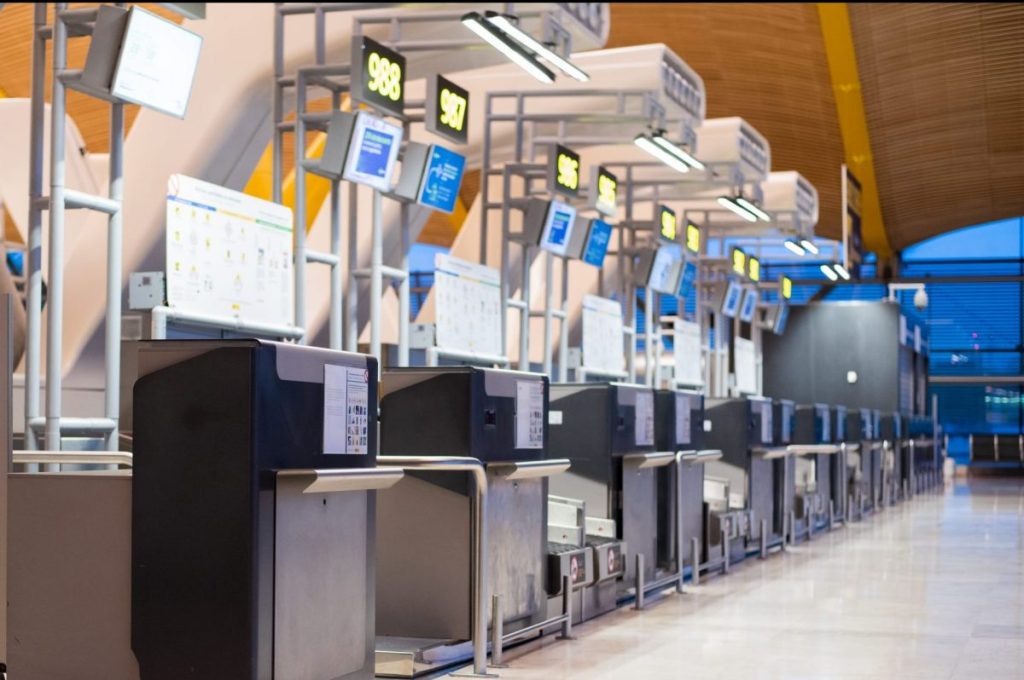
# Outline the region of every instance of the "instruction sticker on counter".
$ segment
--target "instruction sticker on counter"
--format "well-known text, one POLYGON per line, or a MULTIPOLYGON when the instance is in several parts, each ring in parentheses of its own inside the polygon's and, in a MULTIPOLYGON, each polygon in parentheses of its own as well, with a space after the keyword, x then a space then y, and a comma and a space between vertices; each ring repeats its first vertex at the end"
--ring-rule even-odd
POLYGON ((368 429, 370 425, 368 395, 369 374, 367 369, 327 364, 324 368, 324 415, 323 448, 324 454, 342 454, 365 455, 368 451, 368 429))
POLYGON ((636 395, 635 408, 635 444, 638 446, 649 446, 654 444, 654 402, 653 392, 647 391, 638 391, 636 395))
POLYGON ((689 397, 677 393, 675 403, 676 444, 689 444, 691 439, 691 414, 689 397))
POLYGON ((538 449, 543 448, 544 440, 543 382, 521 380, 517 382, 516 407, 516 430, 515 449, 538 449))

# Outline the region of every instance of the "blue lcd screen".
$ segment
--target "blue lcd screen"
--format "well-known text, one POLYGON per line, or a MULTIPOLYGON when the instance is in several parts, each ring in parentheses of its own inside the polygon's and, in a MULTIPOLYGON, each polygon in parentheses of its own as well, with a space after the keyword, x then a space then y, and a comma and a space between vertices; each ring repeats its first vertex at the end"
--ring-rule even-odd
POLYGON ((548 233, 547 244, 555 249, 564 248, 568 238, 569 230, 574 218, 574 214, 552 207, 552 213, 550 219, 550 230, 548 233))
POLYGON ((419 204, 445 212, 450 214, 454 210, 465 167, 465 157, 438 145, 434 145, 431 149, 430 158, 426 168, 418 201, 419 204))
POLYGON ((597 267, 602 267, 606 256, 612 231, 612 225, 601 220, 593 219, 590 224, 590 228, 587 240, 585 246, 582 261, 590 265, 597 267))
POLYGON ((697 267, 695 263, 691 261, 686 261, 683 265, 683 269, 677 293, 677 297, 682 298, 688 297, 696 278, 697 272, 697 267))
POLYGON ((742 289, 738 283, 730 280, 727 290, 724 302, 722 308, 722 314, 731 318, 735 318, 740 302, 742 293, 742 289))
POLYGON ((789 305, 781 304, 776 321, 774 331, 776 334, 781 335, 784 333, 786 325, 788 319, 789 305))
POLYGON ((391 149, 396 140, 394 136, 382 131, 366 128, 361 141, 356 167, 356 171, 369 176, 383 178, 387 175, 391 149))

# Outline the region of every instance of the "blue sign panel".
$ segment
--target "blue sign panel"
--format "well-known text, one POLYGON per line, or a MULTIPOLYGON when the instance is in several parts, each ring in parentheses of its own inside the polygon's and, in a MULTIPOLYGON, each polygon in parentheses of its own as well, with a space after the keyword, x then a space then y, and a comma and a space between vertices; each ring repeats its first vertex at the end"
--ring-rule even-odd
POLYGON ((609 245, 612 229, 612 225, 601 220, 593 219, 590 224, 590 228, 583 254, 582 261, 588 264, 599 268, 603 266, 604 261, 609 245))
POLYGON ((438 145, 432 145, 430 153, 430 158, 425 171, 418 200, 419 204, 448 213, 453 212, 460 187, 465 166, 465 157, 438 145))
POLYGON ((697 277, 697 264, 691 261, 686 261, 683 265, 682 275, 680 277, 680 281, 677 293, 677 297, 682 298, 686 298, 689 294, 697 277))

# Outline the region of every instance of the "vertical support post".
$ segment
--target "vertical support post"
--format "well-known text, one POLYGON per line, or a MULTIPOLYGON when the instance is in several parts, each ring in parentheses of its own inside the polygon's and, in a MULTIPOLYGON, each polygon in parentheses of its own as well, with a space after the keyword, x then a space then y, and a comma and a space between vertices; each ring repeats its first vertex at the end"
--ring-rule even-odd
POLYGON ((654 386, 656 367, 653 366, 655 353, 654 348, 655 337, 654 330, 654 310, 658 302, 658 294, 649 287, 644 287, 644 308, 645 330, 644 336, 645 344, 644 352, 645 362, 645 384, 649 386, 654 386))
POLYGON ((330 266, 330 299, 329 322, 329 345, 331 349, 340 350, 343 342, 342 333, 342 305, 343 301, 341 275, 341 204, 340 195, 341 185, 339 181, 331 180, 330 185, 330 202, 329 206, 330 214, 330 252, 338 260, 330 266))
POLYGON ((283 89, 281 82, 284 72, 284 17, 281 12, 281 3, 275 3, 274 12, 273 98, 272 105, 273 130, 272 135, 272 200, 276 203, 282 203, 283 169, 283 147, 284 133, 279 126, 283 121, 284 116, 283 89))
MULTIPOLYGON (((845 521, 850 521, 853 517, 853 511, 855 507, 854 502, 854 498, 853 494, 848 494, 847 499, 847 510, 846 514, 845 521)), ((859 519, 859 511, 857 515, 859 519)))
POLYGON ((560 307, 563 314, 560 326, 559 337, 559 361, 558 382, 568 382, 568 367, 569 313, 568 277, 570 261, 563 258, 561 274, 561 303, 560 307))
POLYGON ((558 639, 569 640, 574 639, 572 635, 572 586, 570 577, 567 575, 562 576, 562 613, 564 617, 562 625, 562 632, 558 639))
POLYGON ((698 537, 691 537, 691 559, 692 565, 691 580, 694 585, 699 585, 700 579, 700 550, 701 544, 698 537))
POLYGON ((487 675, 487 641, 486 594, 488 590, 486 567, 487 544, 486 501, 487 487, 483 475, 470 474, 474 494, 473 519, 472 579, 473 585, 473 627, 474 673, 478 675, 487 675))
POLYGON ((680 594, 684 593, 684 567, 683 552, 685 539, 683 533, 682 485, 683 469, 684 464, 681 456, 677 453, 675 461, 675 492, 673 501, 675 510, 675 546, 677 570, 676 592, 680 594))
POLYGON ((553 330, 554 286, 554 255, 546 250, 544 254, 545 277, 543 323, 543 367, 542 372, 550 378, 553 377, 553 351, 552 346, 553 330))
POLYGON ((524 304, 524 308, 520 310, 520 328, 518 368, 522 371, 530 371, 529 344, 530 322, 530 301, 531 297, 530 284, 530 266, 532 246, 523 243, 522 248, 523 252, 521 266, 521 298, 524 304))
POLYGON ((496 594, 492 595, 491 650, 491 667, 502 667, 503 663, 503 617, 501 605, 500 595, 496 594))
MULTIPOLYGON (((305 329, 306 325, 305 294, 306 278, 306 197, 305 144, 306 132, 304 118, 306 103, 306 79, 300 70, 296 75, 295 92, 296 105, 294 133, 294 293, 294 322, 296 326, 305 329)), ((299 342, 304 344, 308 341, 305 333, 299 342)))
POLYGON ((768 548, 767 544, 768 540, 768 522, 766 518, 762 518, 760 522, 760 559, 767 559, 768 548))
POLYGON ((834 530, 835 526, 835 504, 833 499, 829 499, 829 516, 828 525, 829 531, 834 530))
POLYGON ((406 367, 410 365, 410 328, 411 318, 409 255, 412 246, 409 207, 407 203, 401 203, 401 246, 400 267, 406 276, 399 282, 399 331, 397 364, 401 367, 406 367))
POLYGON ((731 540, 731 528, 732 522, 731 518, 726 517, 723 521, 724 533, 722 544, 723 574, 728 574, 730 567, 730 556, 731 548, 730 544, 731 540))
POLYGON ((11 308, 14 299, 10 294, 0 295, 0 401, 3 405, 0 409, 0 488, 0 553, 3 557, 0 561, 0 659, 7 660, 7 580, 8 492, 8 474, 12 468, 12 405, 13 342, 11 308))
POLYGON ((358 267, 358 185, 350 182, 349 187, 348 244, 348 266, 345 296, 345 350, 349 352, 356 352, 358 348, 358 282, 355 276, 355 272, 358 267))
POLYGON ((372 205, 372 246, 370 296, 370 354, 379 359, 378 368, 383 363, 381 339, 381 328, 383 285, 383 214, 382 195, 376 188, 373 192, 372 205))
POLYGON ((40 415, 40 385, 42 326, 42 214, 45 108, 45 70, 46 42, 40 33, 47 23, 47 3, 34 4, 31 99, 29 198, 28 230, 26 262, 27 312, 25 373, 25 420, 24 427, 26 448, 32 450, 40 448, 38 438, 30 423, 40 415))
POLYGON ((638 611, 643 610, 645 605, 645 596, 644 553, 638 552, 636 556, 636 562, 635 587, 636 595, 634 608, 638 611))
MULTIPOLYGON (((67 60, 67 29, 60 15, 67 7, 67 3, 54 3, 51 98, 50 189, 49 274, 47 325, 46 410, 46 447, 51 450, 61 450, 62 366, 63 277, 64 271, 65 165, 64 161, 66 98, 62 76, 67 60)), ((55 470, 57 466, 47 466, 55 470)))
POLYGON ((108 195, 110 199, 118 203, 118 210, 108 217, 107 289, 107 304, 105 326, 105 416, 115 423, 105 442, 107 450, 116 451, 119 447, 120 381, 121 355, 122 277, 123 225, 124 121, 124 104, 115 103, 111 105, 110 124, 109 177, 108 195))

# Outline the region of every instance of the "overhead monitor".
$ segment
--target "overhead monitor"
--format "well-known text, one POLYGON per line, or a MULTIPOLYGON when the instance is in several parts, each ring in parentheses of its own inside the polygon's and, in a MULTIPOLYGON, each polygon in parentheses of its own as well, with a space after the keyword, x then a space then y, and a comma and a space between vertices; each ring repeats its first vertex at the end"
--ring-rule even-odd
POLYGON ((360 111, 356 116, 342 179, 368 185, 380 191, 388 191, 391 187, 391 180, 402 139, 403 131, 401 127, 390 123, 365 111, 360 111))
POLYGON ((557 200, 551 200, 549 204, 539 244, 541 248, 560 256, 565 256, 568 251, 570 239, 576 216, 576 209, 572 206, 557 200))
POLYGON ((760 260, 753 256, 748 256, 747 273, 749 279, 754 282, 760 282, 761 278, 761 271, 760 260))
POLYGON ((747 275, 746 262, 746 253, 739 248, 733 247, 731 251, 731 255, 730 260, 732 273, 744 277, 747 275))
POLYGON ((465 167, 465 157, 438 145, 431 145, 423 174, 417 201, 420 204, 449 214, 454 211, 465 167))
POLYGON ((194 81, 203 37, 136 5, 130 9, 115 70, 110 85, 110 93, 119 99, 157 110, 184 119, 194 81))
POLYGON ((697 265, 692 261, 688 260, 683 263, 676 296, 680 298, 686 298, 692 290, 697 276, 697 265))
POLYGON ((580 179, 580 156, 572 150, 560 144, 556 144, 549 159, 548 172, 549 188, 551 192, 575 198, 579 193, 580 179))
POLYGON ((592 168, 591 178, 589 206, 606 216, 615 217, 617 210, 617 194, 618 180, 616 176, 602 166, 592 168))
POLYGON ((792 295, 792 280, 785 276, 780 276, 780 297, 784 300, 789 300, 792 295))
POLYGON ((685 242, 687 250, 693 254, 699 254, 701 245, 701 231, 700 226, 692 222, 688 222, 686 228, 685 242))
POLYGON ((742 287, 740 283, 734 280, 730 280, 727 285, 721 306, 721 313, 725 316, 731 318, 735 318, 739 308, 742 296, 742 287))
POLYGON ((405 56, 363 35, 361 39, 352 42, 353 51, 351 81, 351 95, 353 99, 367 104, 386 114, 402 116, 404 111, 406 63, 405 56))
POLYGON ((424 123, 428 131, 443 137, 457 144, 466 144, 468 137, 469 92, 443 76, 439 75, 432 79, 428 79, 428 92, 426 101, 424 123))
POLYGON ((757 289, 753 288, 748 288, 744 290, 740 314, 740 320, 746 323, 750 323, 753 321, 755 312, 759 301, 759 293, 757 289))
POLYGON ((612 225, 600 219, 591 219, 587 237, 582 253, 582 261, 592 266, 602 268, 609 245, 612 229, 612 225))
POLYGON ((663 244, 655 250, 647 281, 647 285, 656 292, 668 295, 675 295, 677 291, 677 286, 681 263, 681 250, 677 244, 663 244))
POLYGON ((675 242, 677 235, 677 218, 675 212, 666 206, 658 205, 658 221, 659 235, 662 240, 668 242, 675 242))

